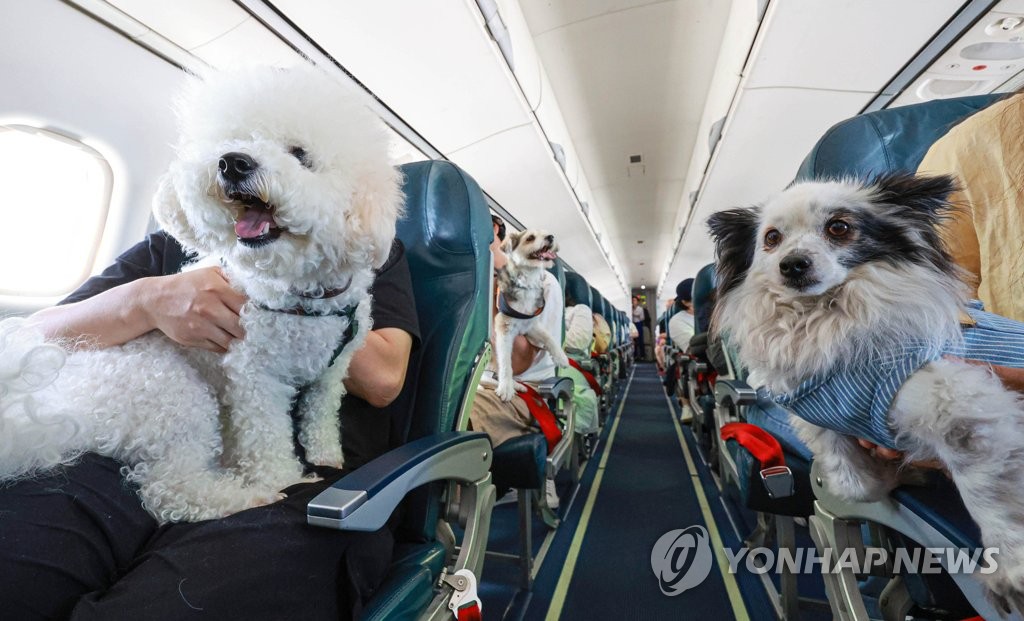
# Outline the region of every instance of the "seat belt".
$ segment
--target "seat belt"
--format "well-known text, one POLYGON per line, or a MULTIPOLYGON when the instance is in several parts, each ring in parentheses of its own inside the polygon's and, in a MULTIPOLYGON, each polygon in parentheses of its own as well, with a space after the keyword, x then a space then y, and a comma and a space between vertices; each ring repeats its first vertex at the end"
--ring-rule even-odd
POLYGON ((549 455, 562 438, 562 432, 553 413, 549 408, 544 398, 531 386, 521 383, 527 390, 515 393, 525 401, 529 411, 538 425, 547 442, 549 455))
POLYGON ((721 428, 720 434, 723 441, 734 440, 754 457, 761 465, 760 476, 768 494, 771 499, 790 497, 794 494, 794 480, 791 470, 786 466, 782 448, 777 439, 762 428, 748 423, 728 423, 721 428))
POLYGON ((582 368, 578 361, 572 358, 569 358, 569 365, 581 373, 592 390, 599 396, 602 394, 602 390, 593 374, 582 368))

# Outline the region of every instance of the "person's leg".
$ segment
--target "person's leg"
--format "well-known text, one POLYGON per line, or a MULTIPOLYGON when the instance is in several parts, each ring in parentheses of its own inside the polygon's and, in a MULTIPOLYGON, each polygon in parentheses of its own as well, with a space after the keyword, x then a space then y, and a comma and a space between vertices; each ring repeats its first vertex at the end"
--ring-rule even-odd
POLYGON ((341 474, 336 474, 324 481, 290 487, 288 498, 273 505, 252 509, 218 520, 162 527, 133 567, 109 590, 95 592, 80 600, 70 619, 122 620, 233 619, 354 619, 384 578, 392 556, 393 538, 387 527, 373 533, 347 532, 309 526, 306 522, 306 504, 341 474))
POLYGON ((121 464, 113 460, 87 454, 77 464, 0 489, 0 617, 21 620, 64 618, 80 597, 89 592, 106 589, 129 565, 157 528, 156 522, 142 507, 134 488, 124 484, 120 472, 121 464))
POLYGON ((473 430, 484 432, 490 437, 492 445, 496 447, 509 439, 538 431, 533 425, 533 420, 524 401, 517 396, 507 403, 499 398, 494 390, 487 388, 480 388, 476 394, 470 416, 470 422, 473 430))
POLYGON ((640 360, 644 360, 646 357, 645 347, 644 330, 645 326, 644 326, 643 322, 637 322, 636 325, 639 335, 637 340, 638 342, 638 349, 637 358, 640 360))

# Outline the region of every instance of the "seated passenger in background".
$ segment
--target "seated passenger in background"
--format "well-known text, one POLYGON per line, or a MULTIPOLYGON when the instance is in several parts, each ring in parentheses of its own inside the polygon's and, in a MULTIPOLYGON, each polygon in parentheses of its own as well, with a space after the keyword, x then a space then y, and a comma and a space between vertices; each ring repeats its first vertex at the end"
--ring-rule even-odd
POLYGON ((665 370, 665 349, 667 345, 667 334, 664 332, 659 332, 655 341, 655 352, 657 369, 659 374, 664 374, 665 370))
MULTIPOLYGON (((0 491, 0 607, 8 619, 67 618, 110 619, 355 618, 383 579, 392 554, 393 538, 388 527, 374 533, 340 532, 306 525, 306 503, 346 472, 323 467, 316 468, 323 481, 291 486, 285 500, 216 520, 160 526, 142 507, 134 489, 123 484, 118 461, 88 454, 77 463, 41 477, 20 481, 0 491)), ((156 329, 182 345, 223 352, 241 335, 239 315, 246 298, 232 288, 218 267, 179 273, 188 259, 177 241, 160 231, 124 253, 100 275, 92 278, 57 306, 34 314, 29 320, 51 338, 80 339, 98 348, 117 345, 156 329)), ((402 245, 397 239, 373 286, 373 327, 363 348, 354 354, 345 383, 348 393, 341 406, 345 471, 355 468, 391 449, 391 417, 408 415, 395 401, 404 385, 409 356, 420 337, 411 280, 402 245)))
MULTIPOLYGON (((571 366, 560 371, 560 376, 572 378, 574 385, 574 397, 573 395, 575 429, 577 433, 587 434, 598 431, 598 411, 599 407, 597 394, 589 383, 594 380, 592 375, 589 379, 579 370, 571 366)), ((565 318, 566 336, 563 344, 570 359, 574 353, 589 359, 593 338, 593 321, 589 307, 583 304, 575 305, 571 299, 567 299, 565 318)))
MULTIPOLYGON (((489 371, 478 388, 470 415, 470 424, 473 430, 487 433, 495 447, 513 438, 532 433, 539 433, 522 393, 517 392, 517 397, 508 402, 502 401, 495 392, 497 382, 489 371)), ((514 379, 517 383, 541 382, 556 375, 556 367, 549 354, 529 341, 525 335, 515 337, 512 349, 512 367, 514 379)), ((544 309, 537 318, 551 335, 562 334, 564 309, 562 291, 556 278, 547 271, 543 273, 544 309)), ((490 246, 495 271, 504 266, 507 259, 501 248, 505 228, 504 221, 492 215, 494 237, 490 246)), ((547 479, 546 495, 548 506, 556 509, 559 503, 553 480, 547 479)))
MULTIPOLYGON (((669 336, 677 348, 682 351, 686 351, 694 334, 694 326, 692 296, 693 278, 688 278, 678 283, 676 290, 676 296, 672 302, 676 311, 669 320, 668 325, 669 336)), ((678 363, 674 360, 668 362, 663 383, 667 394, 672 397, 675 393, 676 387, 679 376, 678 363)))
POLYGON ((695 332, 694 323, 694 313, 692 299, 693 278, 688 278, 678 283, 676 290, 676 296, 674 300, 677 311, 669 320, 668 327, 669 336, 678 348, 684 350, 688 347, 689 343, 695 332))
POLYGON ((594 344, 593 351, 597 354, 607 354, 611 343, 611 329, 604 317, 600 314, 595 312, 592 316, 594 336, 594 344))

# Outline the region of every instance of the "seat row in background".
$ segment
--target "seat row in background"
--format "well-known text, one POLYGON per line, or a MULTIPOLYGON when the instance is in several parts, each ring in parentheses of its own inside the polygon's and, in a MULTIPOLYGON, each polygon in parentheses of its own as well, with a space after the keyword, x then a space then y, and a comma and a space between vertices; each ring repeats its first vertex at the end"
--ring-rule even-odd
MULTIPOLYGON (((782 567, 778 582, 777 603, 783 619, 792 620, 812 615, 814 607, 829 606, 832 618, 842 621, 866 621, 870 619, 963 619, 977 615, 987 619, 1002 618, 987 600, 976 577, 960 572, 916 573, 898 569, 892 561, 898 548, 913 556, 918 549, 964 550, 970 554, 979 553, 980 535, 950 481, 937 474, 928 485, 902 487, 880 502, 849 502, 833 496, 817 470, 810 452, 794 432, 787 409, 761 396, 747 382, 728 343, 698 333, 684 353, 690 372, 681 375, 680 392, 693 414, 695 436, 726 493, 749 515, 747 545, 787 548, 795 555, 802 541, 812 540, 819 554, 852 552, 854 562, 822 573, 822 584, 798 578, 791 567, 782 567), (864 555, 871 549, 886 549, 890 562, 872 566, 869 574, 858 573, 853 567, 865 568, 864 555), (821 586, 828 602, 821 599, 821 586)), ((822 137, 800 167, 797 179, 863 177, 898 171, 915 171, 930 146, 955 124, 993 102, 998 96, 987 95, 935 101, 861 115, 837 124, 822 137)), ((694 306, 710 303, 696 292, 715 275, 713 264, 702 269, 695 284, 694 306)), ((946 556, 938 556, 946 571, 946 556)))
MULTIPOLYGON (((494 450, 494 481, 499 494, 510 488, 516 490, 518 538, 517 553, 511 557, 519 566, 518 597, 529 593, 537 570, 533 563, 537 546, 533 536, 533 515, 538 513, 550 538, 561 524, 560 513, 545 492, 549 481, 556 482, 555 488, 563 491, 560 496, 568 498, 573 496, 583 468, 596 449, 602 431, 619 393, 618 388, 632 366, 632 350, 628 329, 628 317, 624 311, 617 309, 580 275, 559 259, 550 271, 559 283, 567 307, 584 306, 592 318, 593 331, 586 343, 570 344, 565 350, 574 370, 559 371, 552 384, 560 386, 559 399, 549 398, 549 404, 561 427, 562 437, 557 446, 549 451, 545 437, 539 432, 505 441, 494 450)), ((507 553, 493 551, 488 554, 493 557, 510 557, 507 553)), ((563 324, 563 344, 567 332, 563 324)), ((562 507, 562 516, 568 507, 562 507)))
MULTIPOLYGON (((495 451, 486 434, 469 431, 469 414, 483 373, 491 358, 490 334, 493 313, 491 241, 494 233, 486 200, 474 179, 446 160, 403 164, 406 215, 398 224, 398 236, 406 248, 422 338, 409 363, 406 383, 397 401, 412 404, 408 418, 391 422, 392 450, 348 475, 308 504, 307 519, 312 526, 367 532, 381 528, 397 514, 396 545, 388 576, 364 612, 363 619, 421 618, 479 618, 481 603, 476 589, 484 570, 492 515, 498 489, 519 488, 521 589, 531 588, 533 553, 530 529, 532 513, 539 512, 550 529, 558 527, 558 516, 544 501, 545 480, 563 475, 575 486, 581 466, 595 446, 600 427, 589 431, 590 437, 575 432, 572 379, 557 376, 535 387, 556 414, 563 439, 550 452, 540 432, 504 443, 495 451)), ((604 413, 611 410, 611 394, 631 363, 626 315, 589 286, 587 297, 575 297, 607 320, 613 336, 607 352, 573 352, 589 369, 602 393, 604 413)), ((581 278, 560 262, 553 271, 563 287, 580 285, 581 278)))

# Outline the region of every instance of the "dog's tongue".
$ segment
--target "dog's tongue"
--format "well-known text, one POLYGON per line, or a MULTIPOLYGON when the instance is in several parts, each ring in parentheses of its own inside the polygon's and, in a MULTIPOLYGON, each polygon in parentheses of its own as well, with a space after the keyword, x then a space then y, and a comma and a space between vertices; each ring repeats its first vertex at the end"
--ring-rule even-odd
POLYGON ((556 260, 557 256, 555 252, 549 250, 538 253, 538 256, 543 259, 550 260, 556 260))
POLYGON ((251 209, 246 209, 243 215, 236 221, 235 226, 236 235, 242 239, 247 239, 259 237, 268 233, 274 224, 271 210, 267 209, 262 209, 255 208, 251 209))

